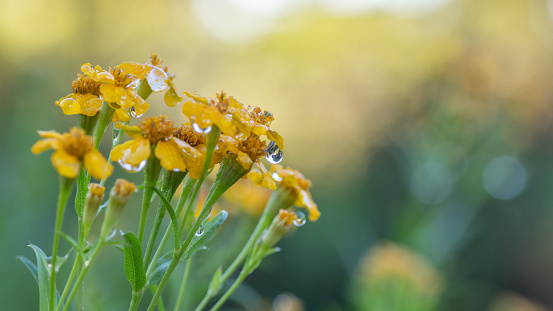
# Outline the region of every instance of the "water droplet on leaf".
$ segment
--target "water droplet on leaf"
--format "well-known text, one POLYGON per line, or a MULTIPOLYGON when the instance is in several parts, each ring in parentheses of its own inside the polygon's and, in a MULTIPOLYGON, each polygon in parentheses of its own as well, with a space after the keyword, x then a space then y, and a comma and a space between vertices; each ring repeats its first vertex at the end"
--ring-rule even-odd
POLYGON ((204 230, 203 225, 200 225, 200 226, 199 230, 195 233, 196 237, 197 235, 198 237, 203 235, 204 234, 204 230))
POLYGON ((273 141, 271 141, 271 142, 267 148, 268 155, 266 157, 267 161, 272 164, 277 164, 281 162, 283 158, 283 153, 279 148, 277 144, 273 141))

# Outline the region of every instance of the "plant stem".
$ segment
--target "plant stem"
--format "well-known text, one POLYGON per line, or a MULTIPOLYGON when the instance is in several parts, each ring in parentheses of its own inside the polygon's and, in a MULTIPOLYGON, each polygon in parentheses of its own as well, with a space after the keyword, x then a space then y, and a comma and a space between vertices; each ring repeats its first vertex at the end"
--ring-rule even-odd
MULTIPOLYGON (((203 220, 200 212, 200 216, 196 221, 185 242, 181 246, 181 251, 177 254, 174 253, 171 262, 162 279, 155 294, 150 303, 147 311, 153 311, 158 300, 170 276, 192 240, 195 231, 197 231, 203 220)), ((213 125, 212 130, 207 136, 206 149, 206 156, 202 173, 200 178, 195 188, 193 196, 191 198, 192 201, 197 194, 207 174, 215 148, 221 132, 217 126, 213 125)))
POLYGON ((238 287, 243 281, 247 276, 249 273, 246 272, 246 270, 242 270, 238 277, 233 283, 232 285, 211 309, 211 311, 215 311, 219 309, 223 304, 238 287))
POLYGON ((64 215, 65 209, 69 195, 73 186, 74 179, 69 179, 60 175, 60 186, 58 198, 54 233, 52 250, 51 269, 50 282, 49 309, 54 311, 54 302, 56 290, 56 283, 55 279, 56 275, 56 265, 59 242, 60 234, 64 215))
POLYGON ((184 295, 184 292, 188 278, 190 270, 192 259, 191 257, 187 262, 186 265, 183 278, 179 292, 177 299, 175 304, 174 311, 178 311, 184 295))
POLYGON ((149 208, 151 203, 151 199, 154 191, 150 186, 155 187, 160 171, 161 166, 160 166, 159 161, 155 156, 155 146, 151 146, 151 151, 149 159, 144 170, 144 179, 145 189, 144 187, 142 206, 140 218, 139 231, 138 238, 141 244, 142 244, 145 227, 149 208))
POLYGON ((133 291, 132 296, 131 303, 130 301, 129 311, 136 311, 138 308, 142 295, 140 292, 133 291))
POLYGON ((100 114, 96 127, 94 139, 94 144, 96 150, 99 146, 104 134, 107 127, 111 122, 115 111, 106 101, 103 101, 101 109, 99 114, 100 114))

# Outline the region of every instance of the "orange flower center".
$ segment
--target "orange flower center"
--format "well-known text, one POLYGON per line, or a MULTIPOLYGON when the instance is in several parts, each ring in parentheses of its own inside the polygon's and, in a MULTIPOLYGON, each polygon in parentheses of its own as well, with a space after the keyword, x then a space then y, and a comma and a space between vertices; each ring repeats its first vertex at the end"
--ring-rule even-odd
POLYGON ((114 69, 110 68, 110 73, 114 78, 116 87, 117 86, 127 88, 133 81, 136 77, 130 74, 126 74, 122 69, 115 67, 114 69))
POLYGON ((131 195, 136 189, 136 187, 134 183, 129 182, 124 179, 117 179, 112 189, 113 193, 122 197, 127 197, 131 195))
POLYGON ((191 127, 184 124, 183 125, 174 131, 172 135, 177 138, 187 143, 191 146, 193 147, 197 147, 198 145, 205 144, 206 142, 206 138, 205 134, 201 134, 194 131, 191 127))
POLYGON ((222 113, 227 113, 229 106, 229 99, 224 91, 221 91, 221 93, 217 93, 217 98, 209 98, 208 101, 208 105, 214 106, 222 113))
POLYGON ((100 87, 101 83, 95 81, 91 78, 85 75, 81 74, 79 74, 77 79, 72 82, 72 87, 74 95, 75 94, 92 94, 96 96, 100 96, 100 87))
POLYGON ((153 66, 160 67, 163 63, 164 62, 160 59, 159 58, 157 54, 153 53, 150 57, 150 62, 153 66))
POLYGON ((250 116, 252 120, 256 123, 266 125, 270 125, 270 124, 274 119, 273 115, 272 113, 268 111, 263 111, 260 107, 256 107, 250 112, 250 116))
POLYGON ((281 209, 278 216, 280 220, 280 221, 284 222, 285 226, 291 226, 292 224, 297 218, 296 214, 283 209, 281 209))
POLYGON ((263 156, 267 154, 266 149, 266 143, 260 140, 259 136, 251 134, 248 138, 244 140, 239 142, 238 147, 241 151, 245 153, 254 161, 263 156))
POLYGON ((94 144, 93 140, 91 136, 86 135, 85 131, 77 127, 73 127, 69 133, 63 133, 61 140, 63 144, 63 149, 68 153, 74 156, 82 161, 85 154, 89 152, 94 148, 94 144))
POLYGON ((90 183, 88 187, 90 192, 91 196, 96 197, 103 197, 105 189, 105 187, 99 184, 95 183, 90 183))
POLYGON ((142 136, 148 139, 152 145, 156 144, 160 141, 165 141, 172 136, 174 127, 173 126, 173 121, 167 118, 167 116, 161 116, 159 117, 154 117, 146 118, 139 126, 142 132, 142 136))

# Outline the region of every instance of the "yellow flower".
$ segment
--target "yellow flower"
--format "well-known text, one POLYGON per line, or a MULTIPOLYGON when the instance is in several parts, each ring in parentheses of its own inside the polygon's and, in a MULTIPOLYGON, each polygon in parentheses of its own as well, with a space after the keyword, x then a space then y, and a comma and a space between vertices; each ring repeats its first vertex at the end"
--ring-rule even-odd
POLYGON ((265 167, 261 162, 261 158, 267 154, 267 146, 256 134, 251 134, 245 138, 240 135, 238 139, 225 135, 221 135, 218 144, 217 149, 215 153, 224 156, 231 154, 236 154, 236 161, 240 163, 244 169, 248 170, 252 169, 253 164, 255 163, 259 171, 256 175, 252 175, 256 183, 272 190, 276 189, 276 184, 265 167))
POLYGON ((170 171, 185 171, 187 168, 181 149, 185 149, 194 156, 200 156, 199 152, 186 143, 173 136, 173 121, 164 116, 147 118, 138 126, 132 126, 122 125, 121 127, 133 140, 127 142, 117 146, 113 149, 110 157, 112 161, 117 161, 127 170, 133 172, 137 172, 143 167, 153 151, 155 155, 160 161, 161 166, 170 171))
MULTIPOLYGON (((296 192, 297 196, 294 206, 305 207, 308 211, 310 221, 315 221, 321 216, 317 206, 312 199, 310 192, 308 191, 311 186, 311 181, 307 179, 298 171, 288 167, 285 169, 279 165, 273 165, 271 169, 270 176, 279 183, 279 186, 292 188, 296 192)), ((255 176, 250 176, 254 182, 259 179, 255 176)))
POLYGON ((100 97, 100 83, 84 75, 79 74, 77 79, 72 82, 73 93, 66 96, 55 102, 62 110, 65 115, 82 114, 88 116, 95 116, 101 108, 102 100, 100 97))
POLYGON ((100 180, 105 179, 110 176, 113 170, 113 166, 109 164, 99 151, 95 150, 92 137, 85 134, 84 130, 73 126, 69 133, 60 134, 54 131, 38 131, 39 135, 44 138, 33 145, 32 151, 35 155, 49 149, 55 150, 51 158, 52 164, 60 175, 69 178, 76 178, 80 172, 83 163, 90 174, 95 178, 100 180))
POLYGON ((237 182, 227 191, 224 194, 225 201, 229 202, 232 206, 236 206, 247 213, 254 216, 259 216, 261 215, 268 200, 271 194, 270 190, 254 185, 251 180, 246 180, 244 179, 237 182))
POLYGON ((130 121, 129 108, 135 116, 141 116, 148 110, 149 106, 134 90, 139 81, 136 76, 127 73, 122 69, 117 66, 113 69, 110 68, 109 73, 98 66, 92 68, 91 64, 87 63, 80 68, 86 75, 95 81, 101 83, 100 90, 103 100, 109 103, 111 107, 115 110, 113 121, 130 121))
MULTIPOLYGON (((206 142, 206 135, 202 133, 198 133, 192 129, 191 125, 183 124, 173 132, 173 137, 182 142, 183 148, 180 149, 181 155, 187 168, 190 178, 199 179, 203 170, 205 160, 207 151, 206 142)), ((217 153, 214 154, 211 160, 210 167, 222 161, 222 157, 217 153)))
POLYGON ((167 105, 171 107, 175 106, 181 102, 184 99, 178 95, 172 82, 174 76, 169 73, 168 67, 162 67, 164 62, 159 59, 157 54, 152 54, 149 61, 143 64, 135 62, 126 62, 119 65, 117 67, 123 70, 127 73, 136 76, 141 80, 146 79, 152 91, 157 92, 165 91, 165 95, 164 98, 167 105))

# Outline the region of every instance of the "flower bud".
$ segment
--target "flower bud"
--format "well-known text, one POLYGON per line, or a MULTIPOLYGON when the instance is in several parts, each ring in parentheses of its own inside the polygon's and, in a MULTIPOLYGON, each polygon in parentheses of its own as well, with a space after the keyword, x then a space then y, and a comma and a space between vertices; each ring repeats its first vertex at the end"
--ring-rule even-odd
POLYGON ((263 249, 269 249, 275 245, 291 228, 292 224, 297 220, 297 216, 295 213, 282 209, 281 209, 269 227, 264 233, 260 239, 261 247, 263 249))
POLYGON ((83 223, 85 230, 85 236, 90 228, 96 217, 100 204, 104 198, 105 187, 99 184, 95 183, 90 183, 88 186, 88 191, 85 200, 84 210, 83 217, 83 223))
POLYGON ((101 231, 101 236, 106 237, 116 225, 123 207, 126 205, 130 196, 136 189, 135 184, 127 181, 123 179, 117 179, 115 183, 110 192, 109 202, 106 210, 106 214, 104 220, 101 231))

